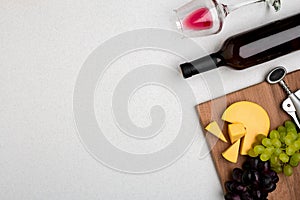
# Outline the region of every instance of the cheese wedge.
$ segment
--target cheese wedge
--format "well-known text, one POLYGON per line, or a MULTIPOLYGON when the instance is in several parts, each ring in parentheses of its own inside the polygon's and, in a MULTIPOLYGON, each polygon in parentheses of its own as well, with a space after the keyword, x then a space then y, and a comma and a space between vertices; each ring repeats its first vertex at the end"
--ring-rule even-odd
POLYGON ((230 162, 235 163, 237 163, 239 152, 240 143, 240 139, 239 139, 226 150, 222 153, 222 156, 227 160, 230 162))
POLYGON ((227 143, 228 141, 226 139, 219 126, 217 123, 217 122, 214 121, 212 122, 208 125, 206 126, 205 130, 209 131, 211 133, 223 141, 227 143))
POLYGON ((228 132, 230 139, 231 143, 233 143, 237 141, 237 140, 241 138, 246 134, 246 130, 243 124, 239 123, 235 123, 233 124, 229 124, 228 127, 228 132))
POLYGON ((232 123, 242 123, 246 129, 246 133, 241 142, 240 154, 247 155, 247 153, 251 148, 252 144, 256 141, 256 135, 261 134, 267 136, 270 128, 270 120, 268 115, 266 111, 259 105, 255 103, 246 101, 241 101, 233 104, 228 107, 223 114, 222 117, 223 120, 232 123))

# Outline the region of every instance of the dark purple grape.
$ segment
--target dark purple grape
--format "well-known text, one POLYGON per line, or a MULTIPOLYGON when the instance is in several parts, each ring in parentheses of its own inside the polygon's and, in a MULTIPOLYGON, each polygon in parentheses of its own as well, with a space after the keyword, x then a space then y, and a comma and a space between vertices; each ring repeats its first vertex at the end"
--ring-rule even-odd
POLYGON ((226 181, 225 183, 225 187, 228 192, 233 192, 234 191, 235 183, 234 185, 235 181, 226 181))
POLYGON ((265 185, 263 188, 263 190, 269 193, 273 192, 276 188, 276 184, 272 182, 268 185, 265 185))
POLYGON ((249 161, 251 168, 252 169, 258 169, 258 166, 260 162, 261 162, 259 158, 251 158, 249 161))
POLYGON ((270 168, 270 163, 268 162, 263 162, 261 161, 258 165, 258 167, 257 167, 259 171, 263 172, 264 170, 264 172, 269 171, 271 167, 270 168))
POLYGON ((242 164, 242 169, 245 170, 250 170, 251 168, 250 162, 247 160, 242 164))
POLYGON ((241 183, 240 183, 236 181, 229 181, 225 182, 225 187, 228 192, 231 192, 239 194, 245 192, 247 189, 247 187, 241 183))
POLYGON ((259 190, 253 190, 252 193, 253 198, 256 199, 262 199, 263 197, 263 195, 261 191, 259 190))
POLYGON ((264 187, 270 185, 272 183, 273 183, 272 177, 269 175, 265 173, 263 174, 262 175, 260 180, 261 182, 261 186, 264 187))
POLYGON ((243 170, 239 168, 234 168, 232 174, 233 181, 234 180, 240 182, 242 181, 242 178, 243 170))
POLYGON ((277 174, 275 175, 277 176, 272 177, 273 184, 274 182, 275 184, 279 182, 279 178, 277 174))
POLYGON ((240 196, 237 194, 231 193, 233 192, 229 192, 224 196, 225 200, 241 200, 240 196))
POLYGON ((275 171, 271 170, 267 171, 262 173, 265 174, 266 174, 272 177, 277 176, 277 173, 275 171))
POLYGON ((250 184, 251 182, 252 177, 251 172, 250 170, 247 170, 243 172, 242 179, 242 183, 246 184, 250 184))
POLYGON ((277 173, 275 171, 271 170, 270 169, 269 173, 272 178, 272 180, 274 183, 278 183, 279 182, 279 178, 277 173))
POLYGON ((272 170, 265 172, 264 173, 268 175, 273 179, 271 180, 275 183, 278 183, 279 179, 279 178, 276 172, 272 170))
POLYGON ((241 194, 241 199, 244 200, 254 200, 254 199, 250 193, 248 192, 244 192, 246 193, 241 194))
POLYGON ((242 183, 236 183, 235 186, 234 191, 239 194, 241 194, 247 191, 247 187, 246 186, 241 184, 242 183))
POLYGON ((252 184, 254 182, 259 182, 260 180, 260 175, 258 171, 254 170, 247 170, 243 172, 242 178, 242 182, 245 184, 252 184))
POLYGON ((268 192, 265 192, 261 190, 261 199, 267 199, 268 195, 268 192))
POLYGON ((246 160, 242 165, 242 169, 244 170, 248 170, 252 169, 252 167, 251 163, 254 158, 253 158, 249 156, 248 155, 246 160))
POLYGON ((253 181, 251 184, 251 189, 257 190, 258 189, 262 186, 260 186, 260 181, 253 181))
POLYGON ((228 193, 225 195, 225 199, 234 200, 267 200, 268 194, 276 189, 276 183, 280 180, 276 172, 271 170, 270 163, 262 161, 258 158, 247 157, 246 161, 242 165, 242 169, 238 168, 234 168, 232 172, 232 181, 225 182, 225 187, 228 193))
POLYGON ((251 180, 253 182, 258 182, 260 179, 260 173, 259 172, 255 170, 251 170, 251 177, 252 175, 251 180))

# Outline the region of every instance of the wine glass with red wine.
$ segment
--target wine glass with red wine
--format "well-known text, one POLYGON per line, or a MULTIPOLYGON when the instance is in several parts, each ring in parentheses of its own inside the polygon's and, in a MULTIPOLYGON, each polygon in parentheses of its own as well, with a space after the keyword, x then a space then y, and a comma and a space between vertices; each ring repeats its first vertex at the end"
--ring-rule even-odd
POLYGON ((221 3, 217 0, 192 0, 192 1, 184 5, 179 8, 174 10, 176 17, 176 25, 179 30, 185 35, 191 37, 203 36, 208 35, 215 34, 221 31, 223 22, 227 15, 238 8, 257 3, 263 2, 272 7, 277 11, 279 10, 281 5, 280 0, 246 0, 238 4, 232 5, 226 5, 221 3))

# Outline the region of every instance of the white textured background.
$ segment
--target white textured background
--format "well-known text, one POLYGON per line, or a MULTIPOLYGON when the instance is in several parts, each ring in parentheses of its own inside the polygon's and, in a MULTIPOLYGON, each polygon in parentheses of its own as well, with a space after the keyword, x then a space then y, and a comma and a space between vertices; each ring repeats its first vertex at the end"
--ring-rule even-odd
MULTIPOLYGON (((180 200, 209 199, 222 199, 221 187, 210 157, 198 159, 200 141, 198 139, 183 157, 170 167, 155 173, 143 175, 134 175, 119 173, 101 165, 88 154, 80 142, 76 133, 72 112, 72 94, 78 72, 88 55, 103 42, 117 34, 138 28, 155 27, 174 29, 170 21, 173 8, 176 8, 187 1, 181 0, 124 0, 92 0, 88 1, 78 0, 68 0, 64 1, 52 0, 39 1, 35 0, 0 0, 0 164, 0 200, 19 199, 27 200, 54 199, 103 199, 108 200, 173 199, 180 200)), ((256 5, 236 11, 227 17, 223 31, 217 35, 194 39, 209 52, 218 50, 222 42, 229 36, 267 22, 299 12, 300 0, 283 0, 282 10, 278 13, 266 11, 263 5, 256 5)), ((292 71, 300 68, 299 60, 300 52, 297 52, 244 71, 233 71, 227 68, 220 69, 226 92, 231 92, 262 81, 270 68, 277 65, 283 65, 292 71)), ((209 95, 200 79, 194 78, 190 80, 199 102, 207 100, 209 95)))

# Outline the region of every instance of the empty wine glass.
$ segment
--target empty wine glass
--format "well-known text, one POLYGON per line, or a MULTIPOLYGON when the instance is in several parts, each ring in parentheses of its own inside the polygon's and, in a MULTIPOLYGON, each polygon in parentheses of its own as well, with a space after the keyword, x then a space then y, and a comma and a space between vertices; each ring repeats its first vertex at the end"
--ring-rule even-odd
POLYGON ((185 35, 191 37, 202 36, 214 34, 219 32, 222 28, 223 22, 227 15, 237 9, 241 7, 246 6, 252 4, 263 2, 272 7, 277 11, 279 10, 281 5, 280 0, 247 0, 241 3, 233 5, 226 5, 221 3, 216 0, 192 0, 192 1, 184 5, 179 8, 174 10, 176 17, 176 24, 178 29, 185 35))

